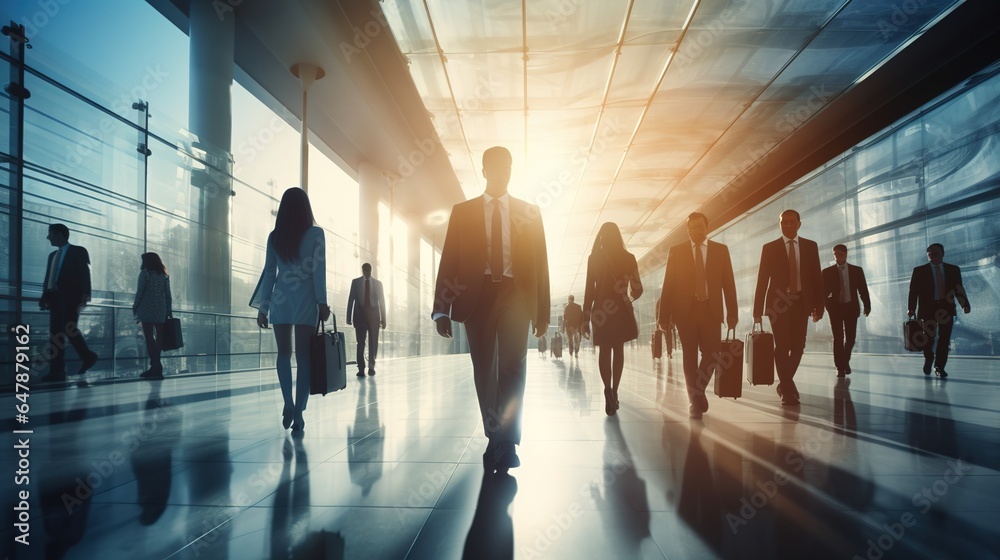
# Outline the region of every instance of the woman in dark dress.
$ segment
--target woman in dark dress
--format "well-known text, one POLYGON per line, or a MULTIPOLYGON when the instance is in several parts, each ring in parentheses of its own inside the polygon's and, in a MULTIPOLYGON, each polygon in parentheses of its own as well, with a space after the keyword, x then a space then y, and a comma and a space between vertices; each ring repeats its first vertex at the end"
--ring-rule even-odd
POLYGON ((635 257, 626 250, 619 228, 615 223, 607 222, 601 226, 589 258, 583 309, 584 315, 584 335, 593 334, 593 343, 598 349, 599 369, 605 389, 606 412, 610 417, 619 407, 618 391, 624 364, 623 348, 625 342, 638 338, 638 329, 631 300, 639 299, 643 291, 635 257))

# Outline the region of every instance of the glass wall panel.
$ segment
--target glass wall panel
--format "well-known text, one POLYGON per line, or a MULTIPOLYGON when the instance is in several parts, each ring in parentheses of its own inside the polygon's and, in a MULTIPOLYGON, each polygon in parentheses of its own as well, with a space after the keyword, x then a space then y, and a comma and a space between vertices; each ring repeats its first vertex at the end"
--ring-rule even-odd
MULTIPOLYGON (((713 239, 730 245, 737 282, 742 327, 748 328, 761 245, 778 237, 777 217, 783 209, 794 208, 802 214, 802 236, 819 242, 822 267, 833 263, 832 247, 840 242, 849 246, 849 262, 864 267, 872 301, 872 314, 859 320, 857 352, 902 353, 899 332, 906 313, 909 280, 914 267, 926 263, 926 246, 940 242, 946 247, 945 261, 960 266, 973 313, 959 313, 952 339, 952 352, 958 355, 1000 355, 1000 199, 996 177, 1000 176, 1000 62, 943 96, 840 157, 821 172, 808 175, 742 219, 713 234, 713 239)), ((827 318, 810 326, 807 350, 828 353, 833 339, 827 318)))

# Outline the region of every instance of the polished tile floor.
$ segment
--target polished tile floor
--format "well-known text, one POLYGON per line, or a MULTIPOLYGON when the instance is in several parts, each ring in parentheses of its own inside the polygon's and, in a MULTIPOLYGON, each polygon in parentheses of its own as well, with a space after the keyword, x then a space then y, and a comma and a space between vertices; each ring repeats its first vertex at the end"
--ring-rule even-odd
MULTIPOLYGON (((947 381, 922 376, 919 357, 856 356, 849 380, 836 380, 827 355, 807 355, 797 377, 803 403, 798 409, 781 408, 772 386, 748 387, 739 401, 710 397, 711 408, 702 420, 689 420, 679 355, 654 365, 644 350, 627 355, 619 415, 607 418, 594 353, 585 350, 578 359, 543 358, 529 351, 521 467, 504 476, 483 476, 481 457, 484 446, 468 355, 380 361, 379 375, 360 380, 350 375, 347 390, 309 400, 304 438, 293 438, 280 427, 280 400, 273 371, 170 378, 160 382, 127 382, 35 391, 30 400, 30 546, 14 545, 13 510, 5 507, 3 540, 5 557, 238 559, 277 558, 777 558, 998 558, 1000 546, 1000 360, 953 358, 947 381)), ((4 453, 5 473, 16 471, 14 453, 4 453)), ((6 503, 16 503, 7 477, 6 503)), ((13 397, 5 394, 2 405, 14 409, 13 397)))

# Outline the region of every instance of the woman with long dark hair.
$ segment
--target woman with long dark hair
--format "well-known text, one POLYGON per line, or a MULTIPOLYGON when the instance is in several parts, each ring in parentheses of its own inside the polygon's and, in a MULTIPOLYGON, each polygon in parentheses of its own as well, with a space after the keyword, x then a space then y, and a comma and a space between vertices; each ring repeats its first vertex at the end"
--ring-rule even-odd
POLYGON ((163 379, 160 343, 166 319, 172 315, 172 301, 169 276, 163 263, 158 254, 150 252, 141 255, 141 267, 138 279, 135 299, 132 309, 137 322, 141 323, 151 367, 139 376, 149 379, 163 379))
POLYGON ((594 346, 598 348, 599 368, 603 383, 606 402, 606 414, 612 416, 619 407, 618 392, 624 365, 623 344, 638 337, 638 329, 633 309, 632 301, 639 298, 643 291, 635 257, 626 250, 619 228, 615 223, 607 222, 602 225, 597 235, 588 263, 583 310, 584 314, 584 336, 589 336, 592 328, 594 346))
POLYGON ((286 429, 291 425, 294 432, 301 432, 304 428, 303 412, 308 401, 310 385, 310 358, 309 341, 320 319, 325 320, 331 315, 327 304, 326 281, 325 237, 322 229, 316 225, 307 193, 298 187, 286 189, 280 202, 274 229, 268 237, 265 264, 249 306, 259 309, 257 321, 259 327, 268 328, 269 320, 273 326, 278 351, 276 369, 283 399, 282 424, 286 429), (293 330, 297 365, 296 393, 293 400, 291 362, 293 330))

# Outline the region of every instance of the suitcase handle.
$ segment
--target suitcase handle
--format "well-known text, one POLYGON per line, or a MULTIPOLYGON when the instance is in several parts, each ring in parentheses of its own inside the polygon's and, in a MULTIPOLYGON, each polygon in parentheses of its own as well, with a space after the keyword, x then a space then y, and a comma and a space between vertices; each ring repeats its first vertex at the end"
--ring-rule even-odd
MULTIPOLYGON (((316 334, 319 334, 325 331, 325 322, 318 318, 316 330, 316 334)), ((335 333, 339 332, 337 328, 336 317, 331 311, 330 319, 333 326, 333 332, 335 333)))

